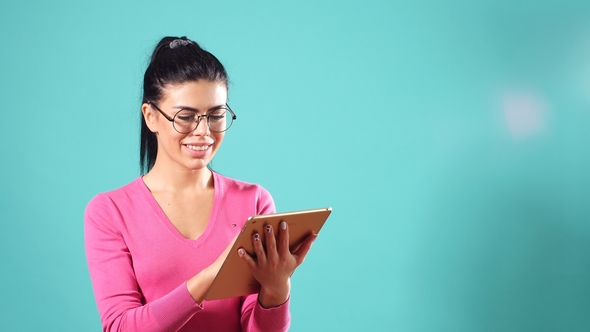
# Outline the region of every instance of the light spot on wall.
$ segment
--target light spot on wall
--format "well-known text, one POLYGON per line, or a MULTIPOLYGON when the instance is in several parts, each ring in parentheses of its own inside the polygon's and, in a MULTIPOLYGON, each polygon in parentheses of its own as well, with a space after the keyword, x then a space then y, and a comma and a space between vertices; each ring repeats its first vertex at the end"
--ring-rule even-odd
POLYGON ((547 103, 541 98, 535 94, 527 91, 515 91, 504 94, 502 98, 502 105, 505 118, 511 135, 514 140, 523 140, 537 135, 543 131, 546 127, 546 113, 548 109, 547 103))

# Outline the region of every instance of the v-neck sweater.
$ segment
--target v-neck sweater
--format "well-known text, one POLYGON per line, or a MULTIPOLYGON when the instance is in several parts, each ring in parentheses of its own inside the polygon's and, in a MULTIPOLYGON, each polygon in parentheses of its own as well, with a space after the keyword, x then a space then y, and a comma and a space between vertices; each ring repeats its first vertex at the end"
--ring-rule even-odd
POLYGON ((194 240, 185 238, 168 219, 141 177, 118 189, 95 196, 88 204, 85 213, 85 242, 87 261, 99 312, 104 331, 147 332, 160 331, 286 331, 290 324, 289 301, 277 307, 266 309, 260 306, 256 294, 240 297, 204 302, 199 306, 188 292, 186 281, 214 262, 239 232, 250 215, 275 213, 274 202, 269 192, 259 185, 235 180, 213 172, 214 182, 214 199, 209 221, 202 235, 194 240))

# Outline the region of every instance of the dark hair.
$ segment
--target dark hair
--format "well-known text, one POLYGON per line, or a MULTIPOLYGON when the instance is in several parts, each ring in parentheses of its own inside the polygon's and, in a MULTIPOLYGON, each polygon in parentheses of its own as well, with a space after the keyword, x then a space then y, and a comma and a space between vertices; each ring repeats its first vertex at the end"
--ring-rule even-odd
MULTIPOLYGON (((228 88, 228 77, 224 67, 216 57, 203 49, 195 42, 185 37, 164 37, 156 46, 151 57, 150 63, 144 75, 142 103, 156 103, 161 100, 164 88, 168 85, 179 84, 201 80, 224 83, 228 88)), ((141 117, 140 152, 140 168, 142 173, 149 171, 155 163, 157 152, 157 139, 155 134, 149 130, 142 114, 141 117)))

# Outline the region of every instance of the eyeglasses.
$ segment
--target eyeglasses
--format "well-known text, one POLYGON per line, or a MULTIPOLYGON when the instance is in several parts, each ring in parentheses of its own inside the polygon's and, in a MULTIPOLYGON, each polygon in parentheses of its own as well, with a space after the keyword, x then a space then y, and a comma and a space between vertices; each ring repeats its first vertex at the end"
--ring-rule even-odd
POLYGON ((202 118, 206 118, 207 125, 212 132, 223 132, 230 128, 233 122, 237 118, 235 114, 227 104, 226 105, 210 111, 202 115, 198 115, 196 110, 188 109, 181 109, 171 118, 155 105, 155 103, 147 102, 162 114, 168 121, 172 122, 174 129, 181 134, 187 134, 195 130, 198 126, 202 118))

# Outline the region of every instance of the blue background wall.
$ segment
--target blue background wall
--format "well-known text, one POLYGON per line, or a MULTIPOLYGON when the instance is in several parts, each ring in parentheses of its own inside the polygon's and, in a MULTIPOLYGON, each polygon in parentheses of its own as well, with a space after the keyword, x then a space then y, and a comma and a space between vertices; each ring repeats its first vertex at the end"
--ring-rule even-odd
POLYGON ((85 261, 82 235, 84 206, 97 193, 122 186, 138 176, 138 125, 141 78, 153 46, 164 35, 187 35, 218 56, 231 74, 230 101, 238 116, 212 166, 221 173, 266 186, 274 196, 279 211, 332 205, 334 212, 307 260, 293 277, 292 331, 583 331, 590 323, 590 1, 289 1, 104 1, 90 3, 58 0, 53 2, 7 1, 0 2, 0 216, 1 220, 0 331, 99 331, 100 325, 85 261))

